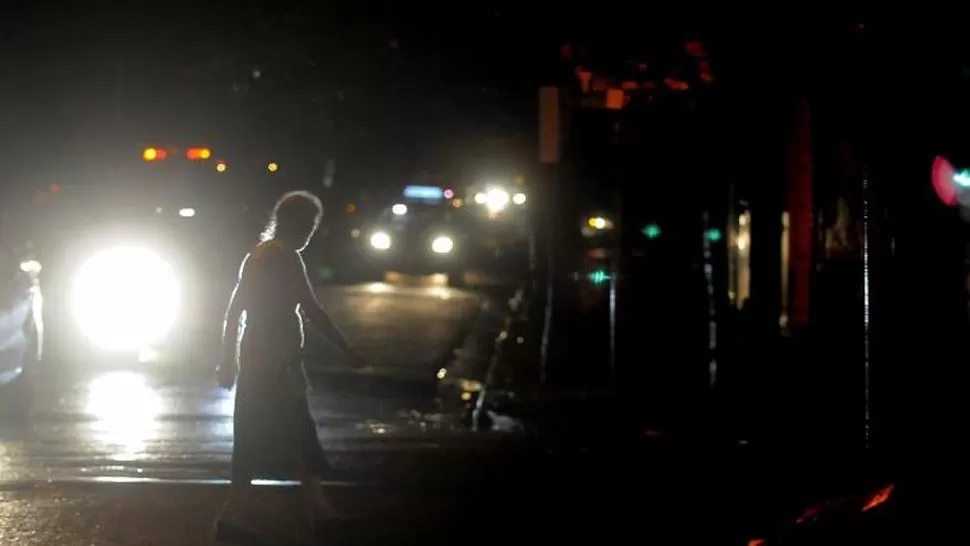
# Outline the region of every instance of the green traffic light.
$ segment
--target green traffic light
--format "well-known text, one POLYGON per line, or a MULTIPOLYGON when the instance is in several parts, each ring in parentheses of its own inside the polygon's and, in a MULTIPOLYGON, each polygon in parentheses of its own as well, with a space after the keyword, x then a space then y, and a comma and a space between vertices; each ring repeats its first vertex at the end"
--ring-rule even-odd
POLYGON ((587 277, 590 283, 596 285, 602 284, 610 280, 610 276, 606 271, 602 270, 596 270, 589 273, 587 277))
POLYGON ((715 228, 710 228, 705 232, 705 236, 708 241, 714 243, 719 241, 723 238, 723 234, 719 229, 715 228))
POLYGON ((648 239, 654 239, 658 238, 661 234, 661 229, 659 225, 655 223, 650 223, 644 227, 641 231, 648 239))

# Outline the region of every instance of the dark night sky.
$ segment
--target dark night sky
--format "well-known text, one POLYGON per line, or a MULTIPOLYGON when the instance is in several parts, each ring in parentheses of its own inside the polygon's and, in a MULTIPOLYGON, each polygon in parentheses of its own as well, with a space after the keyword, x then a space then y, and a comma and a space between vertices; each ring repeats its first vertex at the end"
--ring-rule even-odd
POLYGON ((337 157, 340 175, 369 183, 397 183, 420 171, 467 173, 497 167, 515 167, 529 152, 535 123, 532 111, 542 49, 533 24, 510 22, 502 14, 467 10, 461 17, 427 17, 413 12, 407 20, 389 12, 376 17, 318 8, 311 2, 217 2, 184 4, 166 2, 144 10, 88 6, 18 9, 5 5, 0 25, 0 125, 17 129, 2 132, 2 168, 8 182, 66 176, 69 172, 95 173, 107 163, 153 142, 204 142, 232 156, 265 156, 303 165, 308 172, 318 169, 324 157, 337 157))
MULTIPOLYGON (((545 14, 466 7, 386 11, 321 8, 319 1, 167 2, 121 7, 119 3, 5 2, 0 9, 0 139, 0 176, 5 186, 69 181, 71 177, 97 177, 109 166, 136 156, 143 144, 204 142, 229 159, 272 157, 312 179, 320 176, 326 157, 337 158, 338 180, 348 184, 397 185, 423 171, 476 178, 492 172, 525 168, 534 157, 536 89, 558 51, 562 35, 610 35, 620 41, 641 41, 676 47, 683 43, 685 26, 654 18, 587 22, 584 14, 545 14)), ((740 93, 767 92, 796 57, 839 58, 839 51, 804 45, 822 39, 817 26, 802 24, 800 38, 792 25, 751 23, 719 25, 710 47, 718 73, 740 93), (732 74, 727 68, 732 60, 745 66, 732 74)), ((886 61, 885 67, 912 71, 915 60, 904 55, 913 48, 898 46, 900 62, 886 61)), ((920 33, 921 55, 934 53, 924 37, 940 38, 944 32, 920 33)), ((945 40, 953 50, 960 42, 945 40)))

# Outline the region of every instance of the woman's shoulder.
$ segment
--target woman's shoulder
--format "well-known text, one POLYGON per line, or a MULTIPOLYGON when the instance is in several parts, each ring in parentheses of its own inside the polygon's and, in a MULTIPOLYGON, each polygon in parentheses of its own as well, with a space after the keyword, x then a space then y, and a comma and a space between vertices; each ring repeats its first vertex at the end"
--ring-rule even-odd
POLYGON ((259 243, 249 254, 249 261, 253 262, 270 263, 287 263, 296 260, 300 260, 299 253, 293 248, 274 239, 259 243))

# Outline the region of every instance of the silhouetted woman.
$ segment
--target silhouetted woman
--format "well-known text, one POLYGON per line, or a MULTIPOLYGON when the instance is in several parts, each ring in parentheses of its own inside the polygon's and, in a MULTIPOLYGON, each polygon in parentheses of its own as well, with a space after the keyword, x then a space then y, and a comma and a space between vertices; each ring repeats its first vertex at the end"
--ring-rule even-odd
POLYGON ((321 477, 329 468, 318 438, 307 400, 308 384, 303 364, 304 317, 343 351, 353 365, 359 363, 343 336, 316 300, 301 254, 318 228, 323 212, 320 200, 308 191, 286 193, 277 203, 260 243, 243 259, 238 280, 226 312, 223 337, 225 355, 218 374, 222 387, 231 388, 238 378, 235 401, 231 492, 217 527, 217 536, 224 540, 246 533, 237 518, 242 518, 251 481, 255 478, 283 479, 296 477, 300 480, 308 513, 317 533, 322 532, 321 523, 336 514, 321 489, 321 477))

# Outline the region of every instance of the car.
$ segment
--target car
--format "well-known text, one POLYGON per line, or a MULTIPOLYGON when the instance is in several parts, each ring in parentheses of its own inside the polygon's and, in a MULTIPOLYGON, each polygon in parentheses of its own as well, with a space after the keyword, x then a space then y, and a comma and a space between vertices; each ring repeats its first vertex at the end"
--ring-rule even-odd
POLYGON ((382 210, 372 225, 361 233, 362 246, 361 252, 370 269, 382 278, 390 272, 414 275, 446 274, 450 285, 464 285, 466 271, 476 257, 477 248, 466 214, 452 206, 449 200, 440 197, 443 193, 440 188, 427 187, 424 194, 417 193, 415 186, 408 186, 400 200, 382 210))
POLYGON ((22 250, 19 246, 9 242, 0 243, 0 388, 6 389, 19 386, 27 375, 36 368, 42 356, 44 343, 43 300, 38 279, 40 264, 35 261, 22 259, 22 250))
POLYGON ((219 347, 224 312, 244 255, 256 242, 267 217, 264 210, 248 201, 239 183, 242 168, 228 171, 212 150, 191 148, 182 152, 149 148, 138 159, 107 181, 95 177, 71 184, 52 185, 46 196, 17 219, 20 232, 30 234, 31 254, 28 258, 44 266, 39 276, 46 294, 47 358, 58 366, 110 366, 195 365, 211 369, 219 347))
POLYGON ((209 201, 178 199, 173 194, 166 203, 158 198, 148 200, 143 196, 112 198, 86 187, 87 199, 63 204, 76 214, 62 214, 59 220, 51 220, 35 242, 34 259, 43 265, 43 279, 49 307, 50 353, 56 361, 93 365, 209 364, 220 337, 223 315, 243 256, 256 241, 259 230, 246 222, 246 211, 240 206, 209 201))
POLYGON ((470 217, 474 219, 474 224, 479 238, 491 257, 488 268, 500 277, 509 278, 516 278, 526 273, 529 269, 533 250, 533 211, 527 195, 528 191, 522 183, 520 178, 513 184, 501 184, 493 183, 472 185, 467 188, 466 198, 462 201, 470 217))

